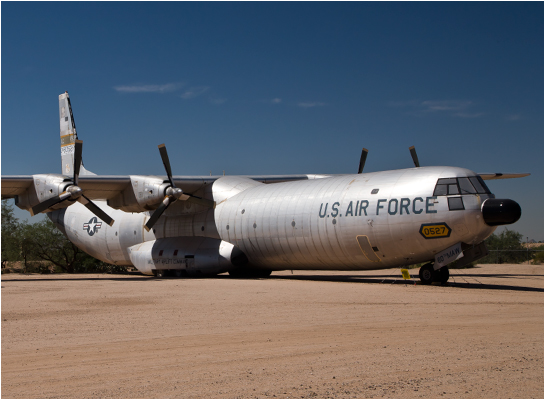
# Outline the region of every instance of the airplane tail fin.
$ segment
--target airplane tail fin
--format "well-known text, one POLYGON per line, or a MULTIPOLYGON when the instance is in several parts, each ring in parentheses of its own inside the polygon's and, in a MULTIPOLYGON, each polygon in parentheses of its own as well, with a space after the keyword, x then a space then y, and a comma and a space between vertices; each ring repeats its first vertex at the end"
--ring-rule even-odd
MULTIPOLYGON (((72 176, 74 172, 74 162, 75 140, 78 139, 77 133, 68 92, 59 95, 59 107, 60 129, 61 152, 62 168, 62 175, 72 176)), ((83 161, 81 161, 80 171, 79 175, 96 175, 91 172, 86 170, 83 165, 83 161)))

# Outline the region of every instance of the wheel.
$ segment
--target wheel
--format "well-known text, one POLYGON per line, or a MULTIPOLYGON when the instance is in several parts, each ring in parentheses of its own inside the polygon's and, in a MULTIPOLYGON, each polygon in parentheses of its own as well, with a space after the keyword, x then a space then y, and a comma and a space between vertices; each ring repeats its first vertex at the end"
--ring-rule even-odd
POLYGON ((174 273, 175 277, 179 278, 183 275, 182 274, 183 271, 179 269, 175 270, 174 273))
POLYGON ((419 271, 419 277, 422 283, 423 284, 427 285, 431 284, 434 280, 436 274, 432 263, 429 263, 422 266, 419 271))
POLYGON ((444 285, 448 282, 450 274, 449 275, 449 270, 446 266, 441 268, 437 271, 438 279, 438 281, 443 285, 444 285))
POLYGON ((165 275, 165 271, 163 270, 157 270, 155 274, 156 277, 159 278, 163 278, 165 275))

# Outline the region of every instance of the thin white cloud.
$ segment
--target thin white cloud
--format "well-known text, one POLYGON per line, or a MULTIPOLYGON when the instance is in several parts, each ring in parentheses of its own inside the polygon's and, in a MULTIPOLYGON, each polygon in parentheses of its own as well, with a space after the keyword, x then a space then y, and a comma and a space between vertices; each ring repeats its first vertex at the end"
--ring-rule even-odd
POLYGON ((523 118, 521 114, 510 114, 512 115, 508 115, 504 118, 508 121, 517 121, 523 118))
POLYGON ((392 107, 407 109, 406 114, 417 116, 423 116, 433 114, 446 113, 452 116, 462 118, 476 118, 485 115, 483 112, 475 111, 473 102, 469 100, 424 100, 426 101, 410 100, 412 101, 398 102, 391 102, 388 104, 392 107))
POLYGON ((282 101, 283 100, 279 98, 275 98, 270 101, 273 104, 280 104, 282 101))
POLYGON ((194 87, 188 88, 185 92, 180 95, 181 98, 186 99, 190 99, 199 96, 203 94, 209 90, 209 87, 205 86, 197 86, 199 87, 194 87))
POLYGON ((428 112, 445 111, 455 111, 464 110, 471 106, 472 102, 470 101, 446 100, 439 101, 422 101, 421 105, 424 111, 428 112))
POLYGON ((177 90, 181 88, 185 84, 181 83, 166 83, 168 84, 152 85, 133 85, 115 86, 114 90, 125 93, 161 93, 172 92, 177 90))
POLYGON ((469 112, 457 112, 459 113, 454 113, 453 116, 464 118, 476 118, 480 117, 484 115, 484 113, 480 112, 471 113, 469 112))
POLYGON ((209 100, 211 104, 218 105, 224 104, 227 100, 226 99, 218 98, 210 98, 209 100))
POLYGON ((304 108, 309 108, 325 106, 325 103, 321 102, 300 102, 296 105, 299 107, 304 108))

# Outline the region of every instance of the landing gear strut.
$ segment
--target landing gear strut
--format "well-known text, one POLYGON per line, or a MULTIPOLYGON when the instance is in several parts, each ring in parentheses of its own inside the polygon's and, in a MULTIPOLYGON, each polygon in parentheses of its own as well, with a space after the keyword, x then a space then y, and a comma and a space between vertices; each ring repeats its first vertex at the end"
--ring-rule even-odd
POLYGON ((433 263, 427 263, 420 268, 419 272, 419 276, 421 281, 423 285, 428 285, 434 282, 438 282, 442 284, 446 284, 449 279, 449 272, 448 267, 444 266, 438 270, 434 270, 433 263))
POLYGON ((438 275, 438 281, 443 285, 445 285, 449 279, 449 275, 450 276, 448 267, 444 266, 437 271, 436 272, 438 275))

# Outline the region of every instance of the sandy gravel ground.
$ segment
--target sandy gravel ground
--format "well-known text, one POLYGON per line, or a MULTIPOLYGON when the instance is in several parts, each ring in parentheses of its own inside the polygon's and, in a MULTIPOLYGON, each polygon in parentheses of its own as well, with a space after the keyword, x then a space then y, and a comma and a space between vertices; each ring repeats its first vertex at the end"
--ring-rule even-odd
POLYGON ((448 286, 405 285, 397 269, 360 273, 332 272, 278 272, 269 279, 239 280, 222 276, 211 279, 156 279, 142 276, 102 275, 2 275, 2 352, 1 389, 3 398, 315 398, 544 398, 544 285, 543 266, 509 265, 488 265, 472 269, 454 271, 448 286))

